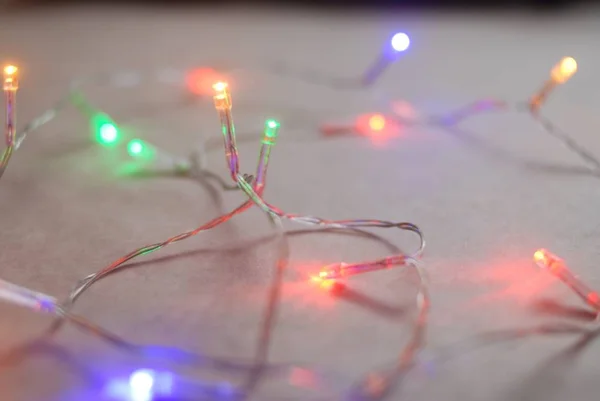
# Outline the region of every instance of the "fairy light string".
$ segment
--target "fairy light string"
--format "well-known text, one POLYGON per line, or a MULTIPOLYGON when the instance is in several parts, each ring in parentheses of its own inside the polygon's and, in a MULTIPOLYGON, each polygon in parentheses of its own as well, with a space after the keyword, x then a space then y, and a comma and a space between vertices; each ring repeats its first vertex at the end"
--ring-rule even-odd
MULTIPOLYGON (((425 245, 420 230, 414 224, 374 220, 350 220, 334 221, 316 217, 285 213, 280 209, 267 203, 262 197, 266 181, 266 175, 271 148, 275 143, 279 128, 279 123, 269 119, 265 125, 256 176, 258 176, 253 185, 248 175, 240 174, 233 122, 231 115, 231 98, 229 93, 223 91, 223 85, 215 85, 215 107, 219 113, 225 141, 226 157, 232 178, 250 199, 228 214, 221 216, 194 230, 180 234, 165 241, 140 248, 120 258, 107 267, 83 279, 74 289, 67 300, 60 304, 54 301, 51 309, 60 319, 56 320, 52 328, 53 333, 66 321, 70 321, 78 326, 103 337, 113 344, 126 349, 140 350, 111 333, 107 332, 75 315, 71 314, 70 309, 78 297, 88 288, 99 280, 120 268, 135 257, 145 255, 219 225, 255 204, 267 213, 271 220, 276 222, 283 218, 306 224, 327 227, 356 229, 365 227, 396 228, 413 232, 419 236, 421 245, 412 258, 419 257, 425 245)), ((100 118, 104 125, 109 125, 112 129, 100 128, 100 138, 105 144, 115 142, 117 129, 116 124, 105 115, 97 112, 80 96, 72 96, 71 98, 79 109, 83 111, 93 122, 95 118, 100 118)), ((129 143, 128 150, 133 157, 143 152, 145 147, 142 141, 137 139, 129 143)), ((404 261, 404 255, 391 259, 404 261)))
POLYGON ((5 127, 4 132, 5 142, 5 146, 0 162, 0 177, 2 176, 7 166, 15 148, 16 134, 15 128, 16 126, 16 93, 19 87, 18 68, 12 65, 7 65, 3 71, 3 89, 5 96, 5 127))
POLYGON ((566 264, 562 259, 545 249, 539 249, 534 253, 533 258, 536 265, 541 268, 549 272, 556 277, 566 285, 581 299, 588 305, 593 308, 598 316, 600 313, 600 294, 586 284, 570 270, 566 264))
MULTIPOLYGON (((419 228, 411 223, 364 219, 360 220, 333 220, 288 213, 269 203, 263 198, 271 152, 279 135, 280 123, 274 120, 266 120, 255 175, 241 173, 232 112, 232 96, 227 82, 219 81, 213 85, 213 102, 219 118, 227 166, 235 187, 241 190, 248 199, 233 210, 194 229, 132 251, 100 270, 87 276, 75 286, 65 301, 59 302, 56 298, 0 280, 0 298, 36 311, 54 314, 56 318, 50 332, 55 332, 67 321, 82 329, 97 335, 120 348, 147 356, 158 348, 133 344, 81 317, 73 314, 70 310, 78 298, 95 283, 122 268, 132 259, 151 253, 220 225, 253 206, 257 206, 265 213, 281 235, 278 265, 284 268, 289 258, 289 246, 281 224, 281 219, 319 227, 352 230, 370 228, 394 228, 415 233, 419 239, 419 247, 411 254, 398 254, 371 261, 350 263, 340 262, 324 266, 315 276, 318 280, 329 281, 370 272, 398 267, 411 267, 416 269, 420 280, 416 301, 418 312, 409 341, 399 355, 393 374, 384 376, 375 390, 365 384, 359 391, 370 399, 380 399, 392 390, 405 372, 415 365, 417 353, 424 347, 429 310, 431 305, 427 275, 420 258, 426 244, 419 228)), ((105 146, 118 146, 121 142, 119 126, 111 117, 90 104, 80 90, 85 80, 74 81, 67 95, 59 100, 54 107, 30 122, 19 132, 15 132, 16 110, 16 93, 19 84, 17 67, 7 66, 4 70, 4 86, 6 109, 5 136, 6 147, 0 163, 0 176, 4 171, 13 153, 28 135, 53 119, 69 105, 73 105, 90 121, 97 140, 105 146)), ((565 57, 552 69, 548 80, 525 104, 511 105, 501 100, 483 99, 441 116, 431 116, 417 120, 396 116, 391 119, 397 123, 448 125, 457 124, 473 116, 486 112, 515 110, 526 111, 551 134, 561 140, 588 162, 600 168, 596 159, 539 114, 540 108, 557 86, 565 83, 577 72, 577 64, 573 58, 565 57)), ((337 87, 340 82, 346 82, 346 87, 367 88, 373 85, 384 72, 411 45, 407 34, 400 33, 393 36, 390 44, 370 68, 356 79, 334 80, 296 75, 297 78, 337 87)), ((569 270, 561 259, 545 250, 538 250, 534 256, 535 263, 549 271, 570 287, 577 295, 596 311, 600 313, 600 296, 569 270)), ((133 159, 144 162, 148 168, 157 163, 179 172, 190 172, 194 166, 194 161, 171 155, 139 138, 135 138, 126 144, 127 151, 133 159)), ((219 369, 232 369, 247 372, 253 370, 247 362, 232 363, 217 359, 176 350, 180 362, 209 365, 219 369)), ((371 125, 375 129, 383 129, 387 124, 386 117, 379 114, 371 125)), ((274 373, 286 367, 282 365, 266 365, 266 370, 274 373)), ((207 174, 205 158, 201 158, 200 172, 207 174)), ((159 347, 163 352, 175 349, 159 347)), ((267 350, 260 351, 266 360, 267 350)))

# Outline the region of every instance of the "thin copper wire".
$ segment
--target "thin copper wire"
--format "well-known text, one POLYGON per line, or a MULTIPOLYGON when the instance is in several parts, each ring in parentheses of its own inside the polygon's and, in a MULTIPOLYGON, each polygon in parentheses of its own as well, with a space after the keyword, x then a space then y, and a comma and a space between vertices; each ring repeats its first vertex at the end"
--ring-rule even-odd
MULTIPOLYGON (((284 218, 289 220, 311 225, 317 225, 322 227, 351 229, 376 227, 383 228, 398 228, 416 233, 420 239, 420 246, 413 256, 418 257, 423 251, 425 244, 422 234, 416 226, 410 223, 398 223, 376 220, 346 220, 334 221, 316 217, 287 214, 272 205, 266 203, 258 193, 254 191, 251 185, 252 176, 237 174, 237 183, 251 199, 245 202, 229 213, 214 219, 196 229, 185 232, 161 242, 145 246, 127 254, 100 271, 90 275, 81 280, 64 303, 56 306, 54 311, 58 318, 51 327, 50 332, 56 332, 66 320, 79 327, 106 340, 117 347, 133 352, 144 355, 151 347, 133 344, 81 317, 71 313, 70 309, 81 294, 92 285, 108 275, 117 271, 134 258, 156 251, 176 242, 192 237, 203 231, 213 228, 229 220, 236 215, 242 213, 254 204, 260 206, 282 231, 280 220, 284 218)), ((28 134, 50 121, 73 100, 74 96, 81 97, 81 93, 74 92, 75 86, 69 95, 59 101, 57 105, 29 123, 18 135, 15 142, 15 148, 19 147, 28 134)), ((231 368, 231 363, 221 360, 203 357, 191 358, 196 364, 201 359, 205 364, 209 363, 212 368, 231 368)), ((289 254, 289 246, 286 239, 283 235, 281 248, 282 256, 279 260, 278 265, 286 265, 289 254)), ((414 338, 419 338, 424 325, 417 323, 414 338)), ((419 306, 422 312, 428 303, 419 302, 419 306)), ((263 350, 262 359, 267 360, 267 351, 263 350)), ((256 379, 251 378, 247 385, 251 387, 256 379)), ((240 366, 246 370, 249 364, 240 366)), ((201 169, 205 171, 204 164, 201 169)), ((190 353, 184 355, 191 357, 190 353)), ((407 353, 406 349, 403 354, 407 353)))
MULTIPOLYGON (((280 209, 268 203, 252 189, 250 177, 238 174, 235 183, 251 198, 227 214, 216 218, 193 230, 185 232, 161 242, 145 246, 129 253, 98 272, 91 274, 79 282, 65 303, 57 307, 57 315, 91 331, 115 344, 128 348, 131 344, 69 312, 69 309, 83 292, 96 282, 109 274, 117 271, 134 258, 159 250, 173 243, 178 242, 220 225, 246 210, 254 204, 258 206, 275 221, 282 218, 301 223, 331 228, 353 229, 360 228, 397 228, 415 233, 420 237, 420 246, 413 255, 416 259, 422 254, 425 244, 422 234, 417 226, 411 223, 399 223, 377 220, 329 220, 316 217, 285 213, 280 209)), ((421 280, 417 297, 418 314, 410 340, 401 353, 396 368, 397 372, 403 372, 414 365, 416 353, 423 347, 427 324, 427 318, 430 307, 430 300, 426 274, 420 263, 414 264, 421 280)), ((419 124, 423 123, 450 124, 457 123, 469 117, 487 111, 505 111, 513 108, 518 111, 524 111, 519 105, 513 107, 502 101, 492 100, 481 100, 446 115, 429 117, 420 121, 409 121, 399 118, 399 122, 419 124)), ((547 120, 537 115, 531 115, 549 132, 563 142, 587 161, 600 168, 600 163, 547 120)), ((26 135, 52 119, 69 103, 70 95, 59 101, 53 109, 47 111, 29 124, 17 135, 14 148, 18 148, 26 135)), ((393 387, 394 381, 390 377, 378 396, 382 396, 393 387)), ((64 319, 55 320, 54 330, 58 329, 64 319)), ((325 79, 318 82, 325 83, 325 79)))
MULTIPOLYGON (((76 315, 71 314, 69 310, 83 292, 95 283, 108 275, 117 271, 134 258, 156 251, 176 242, 189 238, 219 225, 229 220, 236 215, 242 213, 254 204, 259 206, 266 212, 272 221, 278 221, 282 218, 301 223, 330 228, 347 229, 370 228, 397 228, 415 233, 419 236, 420 244, 413 257, 419 257, 424 249, 425 243, 423 236, 418 227, 411 223, 396 223, 388 221, 374 220, 329 220, 316 217, 285 213, 280 209, 265 202, 260 195, 253 190, 248 176, 237 174, 237 183, 250 199, 229 213, 214 219, 196 229, 185 232, 164 241, 142 247, 131 252, 115 261, 105 268, 84 278, 73 290, 67 300, 56 309, 59 317, 52 326, 51 332, 57 331, 66 320, 71 321, 79 327, 106 339, 111 343, 120 347, 139 352, 146 349, 125 341, 113 333, 108 332, 76 315)), ((422 280, 418 301, 420 313, 411 342, 403 352, 403 359, 412 359, 415 347, 420 346, 426 322, 426 318, 429 302, 426 282, 423 278, 422 269, 417 269, 422 280)), ((72 98, 71 94, 59 102, 56 107, 34 120, 20 133, 18 143, 20 144, 27 134, 51 120, 59 111, 65 107, 72 98)), ((287 245, 284 245, 285 253, 289 253, 287 245)))

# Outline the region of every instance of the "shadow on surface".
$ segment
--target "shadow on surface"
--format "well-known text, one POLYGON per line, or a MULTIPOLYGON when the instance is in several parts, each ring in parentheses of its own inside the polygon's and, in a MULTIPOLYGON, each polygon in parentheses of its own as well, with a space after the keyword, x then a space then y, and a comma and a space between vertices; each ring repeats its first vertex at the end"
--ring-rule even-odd
POLYGON ((551 299, 539 299, 533 305, 533 310, 535 313, 548 316, 561 317, 576 320, 590 322, 594 321, 598 314, 588 309, 561 304, 551 299))
MULTIPOLYGON (((489 143, 475 134, 465 130, 454 127, 438 127, 449 133, 455 138, 494 159, 501 162, 507 162, 536 173, 572 176, 586 176, 600 179, 600 172, 590 168, 578 166, 561 165, 527 160, 518 157, 506 150, 497 147, 489 143)), ((583 159, 589 159, 590 156, 584 157, 575 150, 571 150, 576 153, 583 159)), ((595 163, 600 164, 599 160, 595 159, 595 163)))
MULTIPOLYGON (((571 359, 600 334, 600 328, 592 331, 588 328, 576 325, 556 323, 558 324, 545 324, 529 327, 493 331, 480 334, 438 350, 435 357, 416 364, 409 365, 404 369, 398 369, 398 363, 394 362, 389 364, 385 367, 371 372, 367 377, 360 380, 351 389, 349 399, 353 401, 381 401, 389 399, 393 396, 397 399, 402 383, 416 367, 434 364, 438 366, 460 357, 466 356, 474 352, 492 346, 517 341, 536 336, 562 336, 579 335, 583 337, 577 343, 550 360, 550 364, 559 365, 571 359), (366 398, 361 395, 361 389, 365 387, 367 382, 374 374, 392 384, 392 391, 386 393, 385 397, 374 397, 366 398)), ((531 398, 528 394, 522 396, 517 393, 505 398, 512 400, 520 400, 545 399, 536 397, 531 398)), ((545 386, 537 384, 533 385, 528 380, 526 385, 539 388, 545 386)))
POLYGON ((539 368, 533 374, 526 378, 520 386, 510 394, 509 399, 517 401, 535 400, 541 400, 554 397, 561 392, 561 388, 564 388, 568 371, 575 360, 600 334, 600 328, 593 331, 582 334, 580 339, 573 344, 547 360, 541 363, 539 368))
MULTIPOLYGON (((287 261, 279 259, 276 268, 276 273, 270 285, 267 303, 263 317, 254 360, 248 370, 250 374, 244 388, 246 394, 243 399, 250 397, 253 389, 258 385, 264 374, 268 374, 268 351, 273 331, 277 322, 277 309, 280 301, 281 289, 287 261)), ((46 334, 33 341, 12 349, 0 356, 0 370, 22 363, 27 358, 41 354, 56 358, 84 377, 86 386, 95 388, 101 385, 102 380, 80 361, 73 358, 60 346, 51 342, 52 336, 46 334)), ((406 308, 398 307, 386 304, 358 291, 354 290, 343 284, 339 284, 332 295, 362 307, 369 311, 388 318, 397 319, 405 315, 406 308)), ((160 265, 176 259, 210 254, 227 253, 250 247, 257 246, 281 237, 275 234, 240 243, 236 246, 217 249, 204 249, 191 251, 169 256, 162 257, 147 261, 135 262, 124 266, 123 270, 151 265, 160 265)), ((287 237, 320 234, 353 235, 381 242, 395 253, 401 252, 395 245, 375 234, 366 231, 356 230, 324 229, 290 231, 286 233, 287 237)))

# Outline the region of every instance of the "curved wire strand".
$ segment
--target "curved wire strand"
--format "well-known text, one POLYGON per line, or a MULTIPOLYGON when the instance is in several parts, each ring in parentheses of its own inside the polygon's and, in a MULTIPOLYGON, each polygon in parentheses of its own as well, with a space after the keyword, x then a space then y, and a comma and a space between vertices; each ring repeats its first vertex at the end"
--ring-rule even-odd
MULTIPOLYGON (((133 259, 159 250, 169 245, 189 238, 222 224, 254 205, 262 209, 276 225, 280 225, 282 219, 305 224, 338 229, 386 228, 395 228, 411 232, 418 235, 420 244, 417 250, 409 256, 400 255, 363 263, 367 266, 386 264, 392 261, 402 264, 407 258, 411 258, 411 265, 415 267, 420 280, 417 296, 418 313, 410 339, 403 349, 398 359, 395 372, 403 372, 414 364, 417 353, 424 347, 430 303, 430 299, 427 275, 419 259, 423 253, 425 242, 422 232, 415 224, 404 222, 397 223, 380 220, 330 220, 317 217, 287 213, 264 200, 262 196, 253 189, 249 175, 233 174, 234 182, 250 199, 223 216, 218 217, 195 229, 180 234, 163 241, 139 248, 118 259, 111 264, 97 272, 89 275, 79 282, 71 292, 68 298, 57 310, 58 319, 53 323, 53 331, 58 330, 63 322, 68 320, 79 326, 96 333, 118 346, 128 348, 131 344, 71 313, 70 309, 82 293, 98 281, 112 273, 117 272, 133 259)), ((416 124, 434 124, 447 125, 456 124, 475 115, 485 112, 514 110, 523 111, 520 105, 512 106, 503 101, 493 100, 480 100, 442 116, 431 116, 418 121, 407 121, 416 124)), ((59 101, 55 107, 35 119, 16 135, 14 146, 7 149, 0 165, 0 176, 14 150, 18 148, 28 134, 50 121, 72 101, 71 95, 84 81, 74 83, 69 95, 59 101)), ((596 159, 546 119, 529 110, 531 115, 552 135, 562 141, 585 160, 599 168, 600 164, 596 159)), ((389 393, 402 375, 394 375, 387 378, 375 394, 368 394, 372 397, 380 398, 389 393)), ((290 250, 282 242, 281 249, 285 258, 280 259, 284 265, 290 250)), ((325 80, 321 78, 317 79, 313 75, 310 79, 316 83, 324 84, 325 80)), ((371 391, 364 387, 360 391, 364 393, 371 391)), ((404 118, 398 117, 398 121, 407 122, 404 118)))

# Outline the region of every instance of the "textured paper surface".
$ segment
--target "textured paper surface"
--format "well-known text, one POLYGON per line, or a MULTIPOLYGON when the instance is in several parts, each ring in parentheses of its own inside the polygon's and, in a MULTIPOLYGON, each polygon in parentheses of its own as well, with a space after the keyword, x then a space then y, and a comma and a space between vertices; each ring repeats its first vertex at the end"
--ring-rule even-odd
MULTIPOLYGON (((414 222, 424 230, 428 243, 424 259, 431 278, 433 304, 426 356, 435 356, 435 349, 489 330, 518 328, 563 321, 557 316, 540 314, 535 307, 543 299, 579 306, 568 291, 530 263, 534 250, 544 246, 562 257, 592 286, 600 287, 597 209, 600 181, 585 172, 585 164, 523 115, 485 115, 461 124, 458 132, 423 127, 405 128, 399 137, 382 145, 356 136, 322 141, 316 128, 320 121, 340 121, 359 113, 389 109, 389 100, 406 101, 419 113, 443 112, 483 96, 522 101, 540 86, 554 63, 567 54, 579 60, 579 74, 555 93, 543 112, 589 150, 600 156, 598 75, 600 23, 594 12, 546 17, 520 15, 316 14, 305 12, 231 11, 230 15, 203 9, 50 9, 1 17, 2 57, 22 65, 22 89, 19 93, 19 121, 24 124, 58 99, 71 78, 107 71, 163 70, 227 63, 242 67, 231 79, 234 95, 234 115, 240 139, 242 169, 252 174, 257 158, 259 130, 265 118, 274 117, 282 121, 281 137, 273 152, 266 199, 286 211, 330 218, 373 218, 414 222), (412 35, 412 47, 370 92, 344 92, 255 71, 256 67, 276 61, 348 77, 363 70, 376 55, 387 35, 401 29, 412 35)), ((0 260, 3 279, 62 298, 78 280, 136 248, 195 227, 244 201, 241 193, 216 194, 195 182, 166 178, 128 179, 116 177, 120 156, 89 142, 87 121, 71 109, 28 138, 16 154, 0 184, 0 260)), ((171 345, 222 356, 253 359, 276 260, 272 243, 260 239, 271 232, 266 219, 256 209, 219 228, 140 260, 135 267, 99 283, 82 297, 75 311, 135 342, 171 345)), ((414 306, 414 275, 397 269, 348 282, 361 297, 351 300, 332 297, 304 282, 306 273, 324 263, 375 258, 391 251, 379 242, 340 235, 312 234, 292 236, 292 265, 286 273, 270 353, 272 361, 315 364, 338 372, 344 380, 354 381, 371 369, 391 364, 406 340, 414 306)), ((599 345, 594 339, 576 356, 564 350, 582 338, 549 336, 495 345, 434 366, 435 374, 418 370, 393 399, 432 400, 580 400, 596 398, 599 345)), ((148 364, 122 354, 94 338, 68 327, 52 341, 61 348, 39 347, 2 361, 0 382, 4 400, 80 400, 95 374, 106 378, 148 364)), ((208 98, 192 103, 182 87, 153 79, 128 89, 92 86, 89 99, 124 125, 126 131, 184 156, 206 137, 218 137, 218 120, 208 98)), ((47 317, 2 304, 0 315, 0 345, 6 353, 40 337, 50 322, 47 317)), ((407 251, 415 245, 410 236, 384 231, 382 235, 407 251)), ((227 179, 223 155, 218 150, 210 155, 209 168, 227 179)), ((284 392, 258 399, 283 399, 284 392)))

